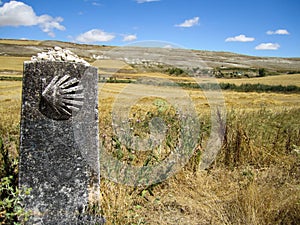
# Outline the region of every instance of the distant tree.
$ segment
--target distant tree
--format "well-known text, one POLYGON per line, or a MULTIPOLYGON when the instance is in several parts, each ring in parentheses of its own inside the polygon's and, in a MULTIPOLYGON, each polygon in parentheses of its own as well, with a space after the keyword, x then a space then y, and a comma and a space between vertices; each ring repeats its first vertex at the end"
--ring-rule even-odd
POLYGON ((182 69, 180 68, 175 67, 177 68, 168 68, 167 71, 170 75, 174 75, 177 76, 182 75, 186 72, 182 69))
POLYGON ((258 71, 258 73, 259 77, 263 77, 266 76, 266 70, 264 68, 260 68, 258 71))

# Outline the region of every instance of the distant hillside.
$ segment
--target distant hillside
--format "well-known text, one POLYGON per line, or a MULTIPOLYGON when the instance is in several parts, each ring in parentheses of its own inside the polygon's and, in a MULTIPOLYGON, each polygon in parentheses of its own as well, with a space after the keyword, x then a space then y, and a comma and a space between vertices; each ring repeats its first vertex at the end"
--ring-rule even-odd
POLYGON ((165 65, 170 65, 173 67, 196 72, 199 70, 207 70, 214 71, 215 74, 225 74, 238 75, 242 73, 252 73, 257 72, 260 67, 271 73, 291 73, 300 72, 300 58, 256 57, 227 52, 220 52, 206 51, 166 48, 132 47, 133 46, 118 47, 94 45, 78 44, 66 42, 54 41, 13 40, 0 39, 0 56, 6 56, 29 57, 52 47, 57 46, 68 49, 80 56, 92 62, 98 59, 116 59, 124 61, 130 65, 134 65, 138 68, 143 66, 143 69, 166 69, 165 65))

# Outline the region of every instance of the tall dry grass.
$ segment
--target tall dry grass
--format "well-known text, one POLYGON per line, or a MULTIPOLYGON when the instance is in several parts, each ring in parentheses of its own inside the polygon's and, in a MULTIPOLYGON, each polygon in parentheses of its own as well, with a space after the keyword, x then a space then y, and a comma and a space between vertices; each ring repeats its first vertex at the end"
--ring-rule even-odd
MULTIPOLYGON (((200 112, 200 119, 204 125, 201 129, 201 147, 196 149, 188 164, 179 172, 173 176, 157 184, 141 187, 134 187, 116 183, 108 179, 101 178, 101 206, 108 225, 113 224, 160 224, 164 225, 179 224, 199 225, 206 224, 245 224, 250 225, 273 224, 286 224, 295 225, 300 223, 300 126, 299 122, 300 114, 300 108, 296 105, 289 103, 289 107, 275 107, 267 108, 263 107, 257 110, 257 105, 251 110, 229 110, 227 116, 226 131, 223 146, 217 158, 210 168, 204 171, 198 169, 201 155, 205 149, 205 144, 210 131, 209 117, 200 112)), ((7 96, 3 94, 7 90, 3 90, 1 98, 0 119, 0 134, 10 158, 14 159, 18 158, 19 121, 21 103, 14 91, 7 96)), ((114 146, 113 133, 110 116, 112 109, 113 96, 100 99, 100 139, 114 146), (105 133, 105 137, 101 135, 105 133)), ((145 122, 136 124, 135 130, 145 136, 148 131, 147 122, 151 117, 138 117, 145 122), (139 124, 146 124, 144 128, 139 124)), ((124 146, 120 149, 123 153, 123 161, 130 159, 128 149, 124 146)), ((157 109, 155 104, 140 111, 143 116, 148 111, 157 109)), ((1 156, 1 178, 4 174, 3 163, 3 156, 1 156)), ((135 162, 140 163, 147 158, 144 154, 140 159, 135 162)), ((164 115, 172 115, 172 111, 164 115)), ((117 149, 111 148, 112 153, 117 149)), ((158 159, 163 161, 163 157, 158 159)))
MULTIPOLYGON (((299 188, 300 168, 300 157, 299 153, 300 139, 300 125, 298 119, 300 115, 300 110, 297 106, 289 109, 271 110, 264 108, 254 111, 244 110, 230 111, 227 116, 226 131, 223 146, 213 165, 206 171, 198 170, 199 160, 196 156, 201 155, 201 149, 196 149, 195 154, 186 166, 178 174, 158 184, 144 187, 131 187, 106 180, 102 180, 102 207, 109 224, 247 224, 251 225, 268 224, 298 224, 300 220, 300 192, 299 188)), ((203 135, 209 135, 209 122, 205 116, 202 119, 207 126, 202 128, 203 135)), ((128 150, 124 145, 122 149, 125 155, 128 150)), ((201 145, 205 147, 205 136, 201 145)), ((110 127, 107 123, 106 128, 110 127)))

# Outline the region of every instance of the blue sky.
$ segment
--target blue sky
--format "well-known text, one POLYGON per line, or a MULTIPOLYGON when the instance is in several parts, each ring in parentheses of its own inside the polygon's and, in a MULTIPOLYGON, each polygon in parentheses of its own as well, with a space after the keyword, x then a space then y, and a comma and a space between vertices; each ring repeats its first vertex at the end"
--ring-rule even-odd
POLYGON ((174 43, 176 45, 191 49, 219 51, 227 51, 251 55, 263 56, 300 57, 300 0, 253 0, 249 1, 237 0, 75 0, 69 1, 59 0, 24 0, 20 1, 0 0, 0 38, 28 39, 41 40, 56 40, 105 45, 121 46, 136 42, 151 40, 174 43))

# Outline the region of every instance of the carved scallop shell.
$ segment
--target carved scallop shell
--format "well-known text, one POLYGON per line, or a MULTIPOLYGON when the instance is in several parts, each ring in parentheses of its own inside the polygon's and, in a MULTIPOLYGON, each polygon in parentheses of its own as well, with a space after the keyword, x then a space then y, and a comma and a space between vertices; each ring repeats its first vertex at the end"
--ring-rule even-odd
POLYGON ((61 120, 69 119, 72 115, 80 110, 83 104, 84 100, 83 89, 82 85, 79 84, 79 80, 76 78, 72 78, 71 79, 69 75, 65 75, 61 77, 55 76, 42 92, 42 97, 40 107, 41 112, 48 117, 52 119, 61 120))

